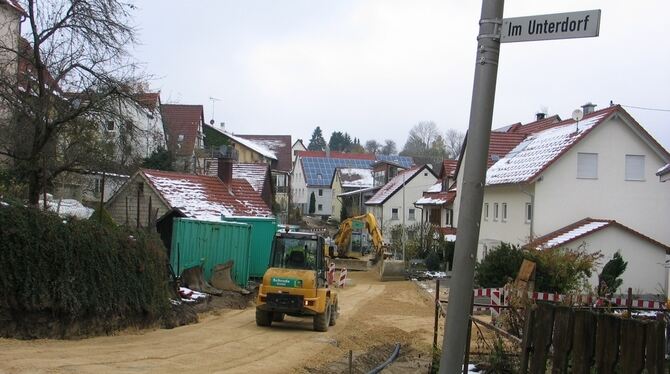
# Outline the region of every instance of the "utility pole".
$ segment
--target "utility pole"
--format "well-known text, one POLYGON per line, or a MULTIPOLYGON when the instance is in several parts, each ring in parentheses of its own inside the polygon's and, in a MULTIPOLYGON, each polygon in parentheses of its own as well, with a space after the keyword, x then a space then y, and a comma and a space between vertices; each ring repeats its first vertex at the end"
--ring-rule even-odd
POLYGON ((462 186, 460 190, 460 212, 458 222, 458 232, 454 257, 453 277, 450 283, 450 292, 440 364, 440 373, 451 374, 462 372, 463 359, 467 342, 467 334, 470 321, 472 291, 480 224, 490 134, 493 112, 500 46, 500 30, 502 23, 504 0, 483 0, 479 31, 475 73, 467 139, 467 154, 464 160, 462 186))

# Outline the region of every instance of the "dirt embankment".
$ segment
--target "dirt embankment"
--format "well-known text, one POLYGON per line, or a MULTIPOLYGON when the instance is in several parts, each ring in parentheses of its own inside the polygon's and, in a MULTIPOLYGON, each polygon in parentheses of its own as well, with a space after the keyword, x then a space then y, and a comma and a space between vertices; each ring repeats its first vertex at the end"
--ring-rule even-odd
POLYGON ((400 358, 386 373, 426 372, 430 361, 433 317, 432 302, 410 282, 377 282, 370 273, 352 273, 353 286, 341 291, 341 319, 325 333, 313 332, 311 319, 287 317, 286 322, 276 323, 269 329, 255 326, 254 308, 201 314, 199 323, 169 330, 137 331, 125 331, 116 335, 76 341, 43 340, 23 341, 0 339, 0 373, 136 373, 140 372, 173 373, 198 372, 217 373, 340 373, 347 370, 348 352, 353 350, 354 372, 363 373, 384 361, 390 354, 396 341, 402 345, 400 358))

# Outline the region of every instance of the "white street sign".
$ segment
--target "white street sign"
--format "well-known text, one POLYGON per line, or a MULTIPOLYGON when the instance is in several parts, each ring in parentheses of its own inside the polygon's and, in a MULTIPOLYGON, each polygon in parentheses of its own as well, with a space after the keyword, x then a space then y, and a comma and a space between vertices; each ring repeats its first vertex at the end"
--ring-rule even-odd
POLYGON ((559 39, 593 37, 597 37, 599 32, 601 9, 584 11, 531 16, 526 17, 504 18, 501 30, 501 43, 559 39))

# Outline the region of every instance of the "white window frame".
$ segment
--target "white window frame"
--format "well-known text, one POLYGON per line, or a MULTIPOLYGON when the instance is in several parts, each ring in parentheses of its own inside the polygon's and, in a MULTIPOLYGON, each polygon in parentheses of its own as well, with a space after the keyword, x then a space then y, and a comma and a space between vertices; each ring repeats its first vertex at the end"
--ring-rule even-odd
POLYGON ((484 203, 484 220, 488 221, 489 217, 489 203, 484 203))
POLYGON ((319 189, 318 192, 318 196, 323 196, 323 189, 319 189))
POLYGON ((533 213, 533 208, 531 203, 525 203, 525 214, 524 212, 525 218, 525 223, 529 223, 532 221, 533 213))
POLYGON ((318 204, 317 209, 319 211, 323 211, 323 206, 322 204, 318 204))
POLYGON ((399 220, 399 209, 397 208, 392 208, 391 211, 391 220, 399 220))
POLYGON ((413 208, 409 208, 408 211, 408 220, 414 221, 415 219, 415 209, 413 208))
POLYGON ((625 174, 624 176, 626 181, 645 181, 645 155, 641 155, 625 154, 625 174), (641 170, 636 169, 635 166, 640 166, 635 164, 636 159, 638 163, 640 159, 641 161, 641 170), (638 175, 630 175, 635 173, 641 173, 638 175))
POLYGON ((502 203, 502 221, 505 222, 507 221, 507 203, 502 203))
POLYGON ((598 153, 593 153, 581 152, 577 154, 577 179, 598 179, 598 153), (587 164, 587 162, 595 161, 595 165, 591 165, 587 164), (590 170, 592 168, 595 170, 590 170))
POLYGON ((499 217, 499 204, 496 202, 493 207, 493 219, 494 221, 498 221, 499 217))

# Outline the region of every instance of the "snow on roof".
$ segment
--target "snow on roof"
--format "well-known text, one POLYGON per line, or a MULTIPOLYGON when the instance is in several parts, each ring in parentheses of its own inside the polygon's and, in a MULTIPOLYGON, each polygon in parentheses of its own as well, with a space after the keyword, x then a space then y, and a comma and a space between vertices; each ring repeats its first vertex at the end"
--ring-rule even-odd
POLYGON ((448 201, 445 199, 439 198, 435 198, 428 196, 424 196, 415 202, 416 205, 442 205, 446 203, 448 201))
POLYGON ((340 175, 340 179, 342 187, 347 188, 368 188, 373 186, 374 181, 372 173, 372 170, 368 169, 360 168, 339 168, 340 175))
POLYGON ((277 158, 277 164, 272 166, 276 170, 290 172, 293 166, 292 164, 293 158, 291 148, 291 135, 244 135, 238 134, 237 137, 239 137, 250 140, 268 149, 274 153, 277 158))
POLYGON ((486 185, 507 184, 525 182, 532 179, 562 153, 588 133, 590 129, 601 122, 609 112, 605 111, 580 121, 577 127, 573 120, 565 122, 572 122, 559 127, 551 128, 529 136, 508 153, 487 170, 486 185))
POLYGON ((366 192, 375 191, 381 188, 380 186, 374 186, 372 187, 359 189, 347 192, 342 193, 337 195, 338 197, 351 196, 361 194, 366 192))
POLYGON ((201 220, 220 221, 222 214, 228 216, 271 216, 271 211, 258 192, 245 179, 235 179, 227 184, 221 181, 218 177, 186 174, 143 169, 143 173, 157 191, 173 209, 177 209, 188 217, 201 220))
POLYGON ((538 238, 526 245, 527 248, 548 249, 558 247, 608 227, 616 227, 642 239, 660 247, 666 251, 666 253, 670 253, 670 247, 651 238, 643 234, 613 220, 586 218, 538 238))
POLYGON ((415 202, 416 205, 442 205, 450 203, 454 201, 456 197, 456 191, 449 191, 447 192, 424 192, 424 196, 415 202))
POLYGON ((431 193, 437 192, 441 192, 442 188, 442 183, 440 180, 439 182, 433 185, 428 189, 425 191, 431 193))
POLYGON ((277 160, 277 156, 274 151, 271 150, 271 147, 267 147, 268 143, 262 143, 256 140, 251 140, 240 137, 228 132, 224 131, 213 126, 210 127, 224 134, 230 138, 234 141, 245 146, 262 155, 273 160, 277 160))
POLYGON ((427 167, 425 164, 421 166, 416 166, 410 169, 404 170, 400 172, 379 190, 372 198, 365 202, 366 205, 375 205, 382 204, 405 184, 410 181, 413 177, 427 167))
POLYGON ((256 163, 237 163, 233 165, 233 179, 245 179, 252 187, 257 192, 262 192, 266 180, 268 168, 268 164, 256 163))
POLYGON ((656 175, 660 176, 663 175, 670 173, 670 164, 666 164, 666 165, 658 169, 658 170, 656 173, 656 175))

